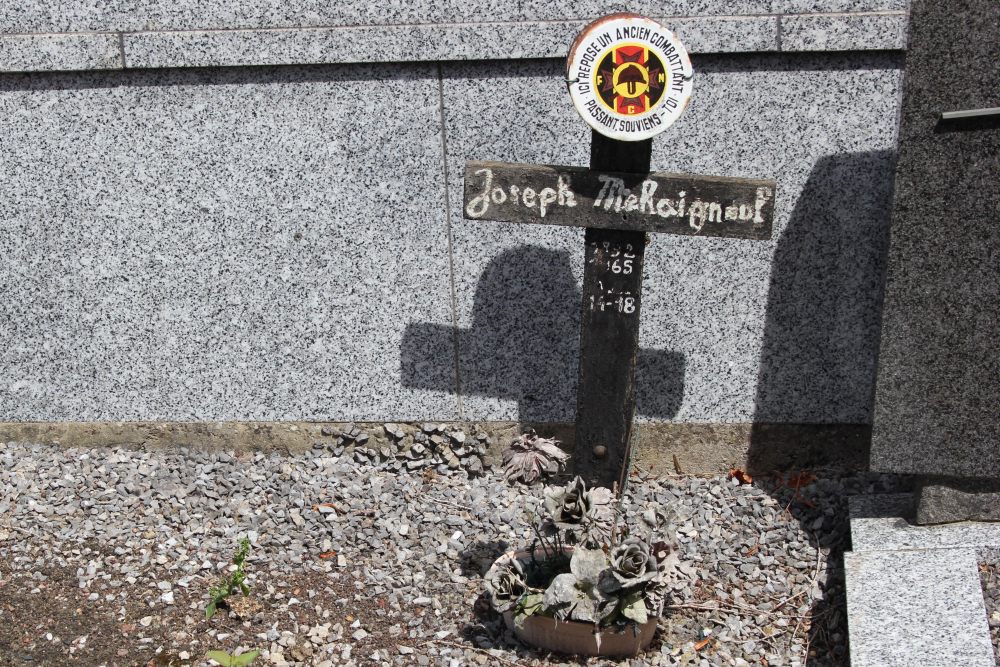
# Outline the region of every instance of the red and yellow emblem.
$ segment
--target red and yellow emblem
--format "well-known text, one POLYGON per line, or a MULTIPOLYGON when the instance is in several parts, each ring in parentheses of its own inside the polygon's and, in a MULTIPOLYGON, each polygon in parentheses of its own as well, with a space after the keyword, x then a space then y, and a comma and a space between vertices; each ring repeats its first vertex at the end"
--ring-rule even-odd
POLYGON ((598 97, 611 111, 628 116, 642 114, 654 107, 663 95, 667 81, 667 76, 662 63, 655 53, 641 44, 627 43, 617 45, 607 51, 600 60, 594 74, 594 89, 598 92, 598 97))
POLYGON ((576 110, 594 131, 618 141, 639 141, 651 138, 672 124, 684 112, 692 90, 692 67, 684 46, 669 29, 653 20, 635 14, 621 13, 604 17, 588 25, 578 36, 571 47, 567 62, 567 85, 576 110))

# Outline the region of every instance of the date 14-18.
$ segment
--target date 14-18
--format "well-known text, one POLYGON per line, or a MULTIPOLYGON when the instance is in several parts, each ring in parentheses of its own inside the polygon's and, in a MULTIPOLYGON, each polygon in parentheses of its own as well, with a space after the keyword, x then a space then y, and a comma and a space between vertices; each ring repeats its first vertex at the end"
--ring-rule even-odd
POLYGON ((602 281, 597 281, 600 295, 589 295, 591 311, 598 310, 602 312, 609 310, 631 315, 636 309, 636 298, 631 292, 619 290, 612 288, 606 289, 602 281))

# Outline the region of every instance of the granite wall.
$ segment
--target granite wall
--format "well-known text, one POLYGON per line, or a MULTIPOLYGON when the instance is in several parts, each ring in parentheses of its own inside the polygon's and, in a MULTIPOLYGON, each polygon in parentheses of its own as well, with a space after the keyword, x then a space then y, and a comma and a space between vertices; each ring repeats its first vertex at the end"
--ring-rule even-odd
MULTIPOLYGON (((386 5, 372 11, 367 3, 230 3, 0 2, 0 267, 0 421, 190 420, 573 420, 583 239, 581 230, 464 222, 460 210, 462 165, 468 158, 586 165, 589 135, 564 89, 561 60, 574 33, 589 19, 624 6, 613 1, 513 3, 509 11, 478 1, 386 5)), ((897 0, 764 0, 740 3, 704 2, 631 3, 628 8, 664 18, 694 52, 695 91, 686 115, 653 143, 655 169, 777 179, 775 241, 760 242, 657 236, 646 255, 638 410, 647 422, 869 422, 905 28, 905 6, 897 0)))

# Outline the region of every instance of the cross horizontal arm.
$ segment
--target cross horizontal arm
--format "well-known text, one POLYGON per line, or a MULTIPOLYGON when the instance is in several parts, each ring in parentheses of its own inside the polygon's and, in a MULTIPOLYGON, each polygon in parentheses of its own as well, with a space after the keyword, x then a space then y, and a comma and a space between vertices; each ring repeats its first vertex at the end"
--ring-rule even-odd
POLYGON ((471 161, 466 164, 464 188, 464 215, 466 219, 556 225, 665 233, 684 235, 769 240, 772 234, 775 181, 766 180, 664 173, 636 174, 592 171, 587 168, 471 161))

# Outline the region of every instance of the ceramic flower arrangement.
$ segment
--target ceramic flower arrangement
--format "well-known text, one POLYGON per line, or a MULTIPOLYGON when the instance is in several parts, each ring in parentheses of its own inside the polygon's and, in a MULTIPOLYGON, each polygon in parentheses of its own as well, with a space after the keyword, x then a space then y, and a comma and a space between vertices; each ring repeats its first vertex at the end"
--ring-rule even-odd
POLYGON ((658 508, 647 508, 636 526, 618 525, 610 491, 604 488, 588 489, 582 479, 578 477, 565 486, 544 488, 543 514, 534 521, 535 542, 524 551, 509 553, 497 560, 486 575, 485 584, 492 607, 514 624, 516 633, 532 617, 546 617, 560 621, 588 624, 596 632, 648 625, 661 614, 667 595, 676 576, 679 559, 672 540, 666 534, 666 520, 658 508))

